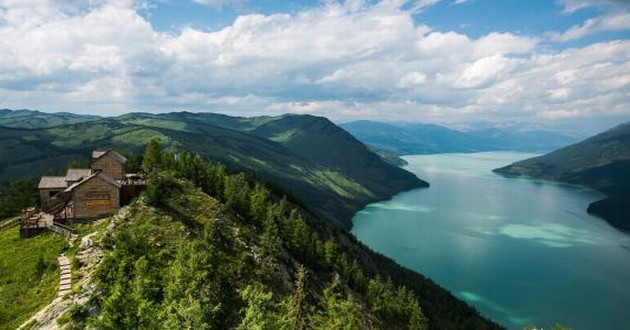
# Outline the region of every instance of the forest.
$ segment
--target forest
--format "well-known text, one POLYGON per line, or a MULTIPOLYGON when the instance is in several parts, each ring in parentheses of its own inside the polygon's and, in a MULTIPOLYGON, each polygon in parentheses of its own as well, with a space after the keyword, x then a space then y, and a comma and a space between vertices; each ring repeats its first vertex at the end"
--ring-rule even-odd
MULTIPOLYGON (((149 143, 142 165, 151 180, 145 195, 130 206, 129 213, 112 234, 104 238, 104 245, 108 252, 95 277, 101 292, 95 302, 101 307, 101 315, 86 320, 99 328, 211 328, 271 329, 392 328, 424 329, 429 326, 414 292, 386 278, 366 276, 355 258, 340 250, 338 244, 318 233, 328 228, 314 229, 311 217, 285 199, 276 196, 262 184, 250 181, 244 174, 229 174, 222 165, 205 163, 199 156, 161 152, 156 141, 149 143)), ((85 322, 86 311, 77 308, 72 322, 85 322)))

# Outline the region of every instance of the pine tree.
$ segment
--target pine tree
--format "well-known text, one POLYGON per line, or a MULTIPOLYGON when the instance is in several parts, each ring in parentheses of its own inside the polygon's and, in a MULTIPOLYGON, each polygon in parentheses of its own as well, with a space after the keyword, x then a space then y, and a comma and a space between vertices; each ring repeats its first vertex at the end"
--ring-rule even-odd
POLYGON ((360 329, 361 320, 360 307, 352 298, 346 299, 342 297, 341 293, 337 292, 340 282, 339 276, 336 273, 333 280, 329 286, 324 289, 324 305, 322 310, 314 317, 314 329, 347 329, 360 329))
POLYGON ((160 145, 158 139, 154 138, 154 139, 150 140, 146 147, 146 150, 143 158, 142 165, 143 170, 147 173, 151 172, 153 169, 161 167, 163 165, 162 158, 162 154, 160 149, 160 145))
POLYGON ((282 328, 282 320, 278 307, 273 300, 273 296, 271 292, 265 292, 260 284, 250 285, 240 291, 241 298, 247 303, 247 307, 241 310, 242 318, 236 329, 251 330, 276 330, 282 328))
POLYGON ((306 329, 309 321, 309 312, 306 297, 306 277, 307 275, 306 270, 303 265, 299 265, 297 271, 297 278, 295 284, 295 289, 292 295, 290 296, 287 307, 287 322, 289 326, 288 329, 299 330, 306 329))

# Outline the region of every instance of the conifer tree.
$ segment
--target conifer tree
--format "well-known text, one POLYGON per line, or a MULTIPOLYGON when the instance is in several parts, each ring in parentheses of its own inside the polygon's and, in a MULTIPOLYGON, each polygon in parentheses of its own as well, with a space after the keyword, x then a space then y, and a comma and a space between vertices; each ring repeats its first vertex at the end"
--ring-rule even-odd
POLYGON ((300 330, 306 329, 308 324, 309 318, 306 297, 306 270, 303 265, 299 265, 297 271, 297 278, 295 284, 295 289, 288 302, 287 313, 289 329, 300 330))
POLYGON ((147 173, 151 172, 155 168, 162 166, 162 153, 160 149, 159 139, 155 138, 150 140, 146 147, 146 150, 143 158, 142 165, 143 170, 147 173))

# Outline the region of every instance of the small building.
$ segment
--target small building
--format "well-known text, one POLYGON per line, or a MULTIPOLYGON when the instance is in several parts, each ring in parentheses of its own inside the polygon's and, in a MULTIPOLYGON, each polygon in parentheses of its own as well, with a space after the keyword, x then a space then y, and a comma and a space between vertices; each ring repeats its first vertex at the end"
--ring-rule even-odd
POLYGON ((122 184, 100 171, 97 171, 89 176, 67 188, 64 192, 72 195, 73 214, 74 218, 81 219, 87 219, 100 217, 116 213, 120 207, 120 191, 122 184))
POLYGON ((127 160, 126 158, 115 151, 111 150, 103 151, 97 151, 92 151, 92 158, 91 169, 94 171, 101 171, 110 177, 116 180, 125 180, 125 170, 124 166, 127 160))
POLYGON ((86 178, 92 174, 92 169, 68 169, 66 173, 65 179, 68 187, 86 178))
POLYGON ((66 177, 50 176, 43 176, 40 180, 38 187, 40 194, 40 198, 42 209, 49 205, 53 197, 66 189, 68 186, 66 179, 66 177))
POLYGON ((40 192, 41 208, 43 212, 51 214, 58 220, 88 219, 102 217, 116 213, 121 206, 126 204, 143 190, 146 186, 146 181, 140 176, 136 174, 125 174, 125 168, 126 158, 112 150, 101 151, 97 150, 92 152, 92 162, 89 169, 69 169, 64 177, 58 176, 45 176, 41 178, 38 187, 40 192))

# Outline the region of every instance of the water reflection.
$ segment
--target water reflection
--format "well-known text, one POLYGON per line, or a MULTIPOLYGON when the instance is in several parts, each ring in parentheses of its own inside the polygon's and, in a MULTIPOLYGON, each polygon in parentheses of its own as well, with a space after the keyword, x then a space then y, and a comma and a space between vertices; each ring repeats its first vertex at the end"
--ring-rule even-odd
POLYGON ((570 247, 579 244, 598 244, 592 234, 584 230, 576 229, 560 224, 548 223, 541 223, 532 225, 516 224, 510 224, 499 228, 498 233, 512 238, 530 240, 549 247, 570 247))

